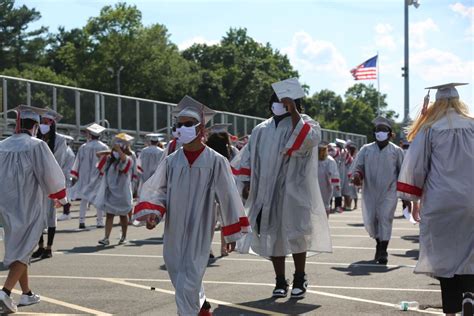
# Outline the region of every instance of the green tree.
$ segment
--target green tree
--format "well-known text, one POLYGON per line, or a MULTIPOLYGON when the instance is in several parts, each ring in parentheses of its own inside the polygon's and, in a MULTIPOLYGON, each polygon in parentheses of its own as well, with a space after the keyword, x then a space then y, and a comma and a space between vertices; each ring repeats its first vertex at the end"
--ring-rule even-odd
POLYGON ((231 28, 217 45, 196 44, 181 53, 188 60, 196 63, 199 67, 199 83, 195 94, 196 98, 218 110, 230 111, 250 115, 267 117, 270 115, 268 101, 272 93, 271 83, 291 77, 297 77, 298 73, 294 70, 286 56, 281 54, 278 50, 274 50, 269 43, 263 44, 257 42, 249 36, 245 28, 231 28))
POLYGON ((342 114, 342 110, 344 106, 344 102, 342 98, 334 92, 330 90, 324 89, 319 92, 315 93, 312 97, 306 98, 304 103, 306 109, 306 113, 316 119, 320 123, 323 128, 330 129, 339 129, 339 119, 342 114))
POLYGON ((44 56, 44 49, 47 43, 46 35, 47 31, 47 27, 40 27, 39 29, 27 31, 30 24, 40 19, 40 13, 34 9, 31 9, 24 5, 15 9, 14 0, 2 0, 0 3, 0 70, 14 67, 19 70, 23 68, 25 64, 38 64, 44 56))

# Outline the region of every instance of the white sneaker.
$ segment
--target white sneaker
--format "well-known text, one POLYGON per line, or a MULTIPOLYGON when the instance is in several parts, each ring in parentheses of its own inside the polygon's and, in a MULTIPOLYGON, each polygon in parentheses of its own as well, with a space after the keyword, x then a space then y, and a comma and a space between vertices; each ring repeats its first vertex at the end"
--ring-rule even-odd
POLYGON ((34 293, 30 296, 25 294, 22 294, 18 305, 21 306, 26 306, 36 304, 40 302, 41 301, 40 296, 34 293))
POLYGON ((60 221, 66 221, 71 219, 71 215, 69 214, 60 214, 62 215, 58 216, 57 220, 60 221))
POLYGON ((0 290, 0 314, 16 313, 17 311, 18 310, 16 305, 10 296, 7 295, 4 291, 0 290))
POLYGON ((108 238, 104 238, 98 241, 98 243, 102 245, 106 246, 110 244, 110 242, 108 238))
POLYGON ((128 243, 128 241, 125 236, 121 236, 121 237, 118 244, 119 244, 119 245, 128 243))

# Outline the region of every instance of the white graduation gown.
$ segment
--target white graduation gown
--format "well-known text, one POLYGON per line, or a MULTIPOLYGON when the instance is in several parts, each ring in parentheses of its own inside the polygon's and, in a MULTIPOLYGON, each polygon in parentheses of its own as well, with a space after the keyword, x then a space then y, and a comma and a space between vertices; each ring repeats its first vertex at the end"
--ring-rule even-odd
MULTIPOLYGON (((68 152, 68 148, 66 138, 62 134, 56 133, 55 138, 54 156, 62 171, 66 180, 66 170, 68 167, 68 163, 70 163, 70 156, 68 152)), ((47 210, 47 227, 56 227, 57 223, 56 209, 54 205, 54 201, 49 199, 47 210)))
POLYGON ((362 192, 362 210, 364 225, 371 238, 389 241, 391 237, 393 219, 397 204, 397 191, 396 187, 397 181, 404 155, 402 149, 389 141, 387 146, 380 150, 376 142, 374 142, 363 146, 357 155, 353 164, 352 175, 359 173, 363 179, 362 192))
POLYGON ((61 202, 66 203, 65 179, 61 169, 46 143, 34 137, 22 133, 13 135, 0 143, 0 175, 1 179, 0 190, 0 215, 4 228, 5 236, 4 241, 5 249, 4 266, 9 267, 13 262, 17 261, 28 264, 32 253, 38 242, 46 223, 47 211, 49 202, 47 198, 62 200, 61 202))
POLYGON ((160 219, 166 212, 165 223, 163 256, 171 280, 176 290, 175 297, 179 315, 197 315, 205 299, 202 285, 202 281, 208 261, 216 216, 214 205, 217 199, 221 207, 223 231, 226 242, 233 242, 238 240, 244 233, 249 231, 249 224, 227 159, 207 146, 190 167, 182 148, 180 148, 162 161, 153 176, 144 184, 140 198, 140 202, 136 205, 134 212, 134 219, 143 220, 144 216, 151 213, 157 214, 160 219))
POLYGON ((140 183, 138 191, 139 193, 141 190, 141 188, 146 181, 153 175, 157 168, 164 155, 164 150, 156 146, 151 145, 147 147, 142 150, 137 161, 137 168, 140 175, 140 183))
POLYGON ((415 201, 420 200, 421 204, 420 241, 420 252, 418 262, 415 269, 415 273, 422 273, 439 277, 450 278, 455 275, 474 274, 474 119, 468 119, 457 114, 454 110, 450 110, 447 115, 438 121, 430 128, 419 132, 410 146, 406 154, 399 177, 397 188, 401 199, 415 201))
POLYGON ((327 211, 330 210, 330 203, 335 187, 340 185, 340 181, 339 172, 335 161, 330 155, 324 160, 318 160, 318 175, 319 185, 323 202, 327 211))
POLYGON ((70 200, 79 199, 86 199, 86 197, 89 193, 94 192, 98 189, 100 172, 96 167, 99 161, 98 157, 96 156, 96 152, 109 150, 109 147, 102 142, 94 139, 89 141, 81 146, 78 151, 73 167, 70 174, 78 180, 72 188, 71 186, 70 193, 71 191, 70 200))
POLYGON ((132 210, 133 204, 132 182, 133 172, 135 168, 135 161, 133 156, 126 156, 125 161, 117 161, 111 162, 111 155, 109 154, 102 157, 97 166, 100 172, 100 183, 96 192, 87 196, 87 200, 91 202, 97 209, 101 209, 106 211, 106 213, 123 216, 127 215, 132 210))
POLYGON ((318 143, 320 139, 320 125, 306 115, 303 115, 294 130, 290 117, 283 118, 276 127, 274 119, 270 118, 256 126, 253 130, 248 145, 242 149, 241 157, 232 163, 234 173, 241 182, 250 181, 250 193, 245 206, 251 225, 253 234, 248 234, 243 245, 250 246, 254 252, 264 257, 279 256, 285 256, 294 253, 307 252, 311 254, 319 252, 331 252, 332 248, 326 212, 319 187, 317 171, 318 157, 318 143), (258 226, 257 217, 261 219, 258 226))

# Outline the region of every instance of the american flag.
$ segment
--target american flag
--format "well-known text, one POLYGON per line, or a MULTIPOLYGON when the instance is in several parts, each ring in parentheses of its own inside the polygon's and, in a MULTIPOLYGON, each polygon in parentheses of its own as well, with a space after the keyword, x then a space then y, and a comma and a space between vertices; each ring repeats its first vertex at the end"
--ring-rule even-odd
POLYGON ((351 73, 355 80, 364 80, 377 79, 377 61, 378 55, 376 55, 358 66, 351 70, 351 73))

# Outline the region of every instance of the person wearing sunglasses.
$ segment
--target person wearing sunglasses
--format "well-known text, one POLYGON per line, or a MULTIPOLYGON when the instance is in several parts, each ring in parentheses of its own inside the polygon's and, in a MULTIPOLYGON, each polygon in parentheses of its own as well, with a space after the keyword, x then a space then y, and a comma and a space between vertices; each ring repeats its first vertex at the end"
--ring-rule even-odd
POLYGON ((229 252, 234 250, 236 241, 249 231, 249 224, 227 159, 203 143, 206 122, 211 119, 215 112, 189 96, 185 96, 180 102, 174 112, 177 118, 176 129, 178 139, 183 145, 161 162, 153 176, 144 184, 139 201, 134 210, 134 219, 141 222, 146 222, 147 228, 152 229, 164 218, 165 223, 163 256, 169 276, 176 291, 175 298, 179 315, 210 315, 210 304, 206 301, 202 281, 208 262, 216 215, 214 204, 217 199, 221 207, 223 233, 229 252))

